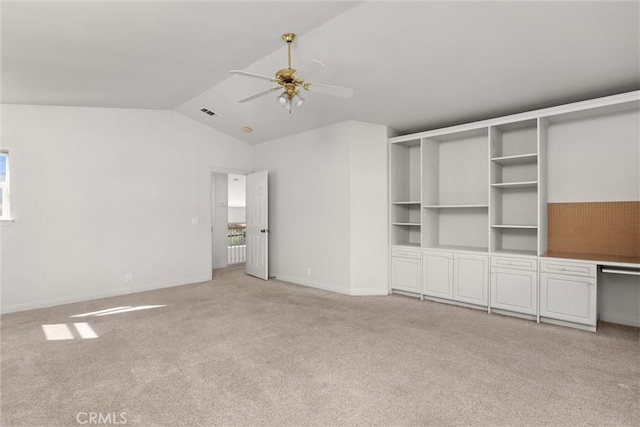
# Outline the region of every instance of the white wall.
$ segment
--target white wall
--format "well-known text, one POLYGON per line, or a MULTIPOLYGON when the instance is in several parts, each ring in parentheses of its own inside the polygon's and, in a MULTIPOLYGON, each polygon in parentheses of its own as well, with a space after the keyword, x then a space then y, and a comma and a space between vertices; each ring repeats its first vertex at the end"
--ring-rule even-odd
POLYGON ((209 180, 211 168, 251 170, 251 147, 233 138, 195 122, 173 111, 4 105, 2 113, 2 147, 10 150, 13 224, 2 227, 2 311, 7 312, 207 280, 211 277, 210 212, 209 180), (133 283, 124 283, 125 274, 132 274, 133 283))
POLYGON ((637 111, 628 112, 550 124, 548 134, 548 203, 627 201, 640 200, 640 118, 637 111))
POLYGON ((350 144, 350 187, 351 209, 351 295, 372 295, 388 294, 388 276, 387 272, 388 258, 388 229, 387 170, 388 166, 387 157, 387 127, 359 122, 349 122, 351 127, 350 144))
POLYGON ((246 221, 246 207, 235 207, 229 206, 228 211, 228 222, 231 223, 245 223, 246 221))
POLYGON ((221 173, 213 173, 212 177, 212 267, 214 269, 227 267, 228 255, 227 251, 228 243, 228 182, 228 175, 221 173))
POLYGON ((387 294, 386 147, 386 127, 349 121, 260 144, 254 147, 254 170, 268 170, 270 183, 269 217, 270 221, 270 273, 280 279, 347 294, 387 294))
POLYGON ((246 222, 246 175, 229 174, 228 196, 229 194, 228 203, 228 219, 229 223, 242 223, 246 222))

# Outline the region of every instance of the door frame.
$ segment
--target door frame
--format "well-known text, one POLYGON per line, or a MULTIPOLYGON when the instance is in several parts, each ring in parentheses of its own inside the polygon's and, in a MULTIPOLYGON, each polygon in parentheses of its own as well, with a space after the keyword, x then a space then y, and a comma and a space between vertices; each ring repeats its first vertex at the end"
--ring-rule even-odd
POLYGON ((208 213, 206 222, 207 226, 207 239, 208 243, 207 248, 207 254, 209 265, 209 280, 212 280, 213 276, 213 244, 212 231, 213 223, 212 225, 213 186, 213 182, 212 178, 213 174, 226 174, 247 175, 253 172, 240 169, 233 169, 218 167, 210 167, 208 171, 207 179, 208 197, 207 195, 208 205, 208 213))

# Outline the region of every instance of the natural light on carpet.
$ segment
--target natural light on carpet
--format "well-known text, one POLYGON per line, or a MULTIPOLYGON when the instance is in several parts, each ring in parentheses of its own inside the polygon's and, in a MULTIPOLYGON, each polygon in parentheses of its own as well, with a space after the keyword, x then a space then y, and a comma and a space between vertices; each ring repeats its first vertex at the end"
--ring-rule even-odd
MULTIPOLYGON (((46 324, 42 326, 47 340, 71 340, 75 338, 70 328, 65 324, 46 324)), ((79 323, 74 323, 74 326, 81 339, 91 339, 98 338, 98 336, 88 323, 84 322, 79 323)))
POLYGON ((73 315, 69 317, 83 317, 94 316, 96 317, 135 311, 150 309, 155 308, 164 307, 167 305, 143 305, 139 306, 129 306, 117 307, 93 312, 73 315))

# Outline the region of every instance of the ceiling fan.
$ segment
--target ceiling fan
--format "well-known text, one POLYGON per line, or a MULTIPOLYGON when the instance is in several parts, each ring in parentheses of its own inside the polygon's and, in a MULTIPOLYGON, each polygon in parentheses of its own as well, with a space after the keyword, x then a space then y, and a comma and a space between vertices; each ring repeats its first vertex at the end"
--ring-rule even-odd
POLYGON ((278 84, 278 86, 267 89, 237 101, 242 103, 254 100, 275 91, 284 90, 277 98, 278 103, 283 107, 288 109, 290 114, 293 106, 300 107, 304 104, 305 100, 300 94, 300 89, 323 94, 348 98, 353 95, 353 89, 343 87, 320 84, 306 81, 305 79, 310 76, 321 70, 325 67, 321 61, 312 59, 299 69, 295 69, 291 67, 291 44, 295 38, 295 34, 291 33, 284 33, 281 38, 287 43, 288 57, 288 67, 280 70, 275 73, 275 78, 263 75, 247 72, 240 70, 230 70, 231 73, 254 78, 266 80, 278 84))

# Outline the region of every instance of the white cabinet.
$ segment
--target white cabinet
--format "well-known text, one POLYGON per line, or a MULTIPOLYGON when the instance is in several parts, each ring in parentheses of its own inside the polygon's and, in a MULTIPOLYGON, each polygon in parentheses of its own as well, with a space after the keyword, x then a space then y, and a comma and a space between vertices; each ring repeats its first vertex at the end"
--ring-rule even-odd
POLYGON ((422 293, 425 295, 435 297, 447 299, 452 299, 453 295, 452 270, 453 254, 445 252, 430 252, 424 251, 422 255, 423 283, 422 293))
POLYGON ((528 271, 513 269, 492 268, 491 277, 491 307, 525 314, 536 315, 537 305, 537 275, 536 271, 528 271))
POLYGON ((468 254, 430 251, 424 251, 422 255, 423 281, 422 293, 427 296, 453 300, 476 305, 487 306, 488 284, 488 256, 468 254))
POLYGON ((459 301, 478 305, 487 306, 488 302, 488 257, 479 255, 455 254, 453 265, 454 270, 453 275, 453 299, 459 301))
POLYGON ((420 251, 416 249, 406 248, 392 248, 391 267, 391 288, 395 290, 399 290, 419 294, 421 289, 421 270, 420 251))
POLYGON ((538 291, 537 260, 534 258, 495 256, 491 256, 491 307, 517 313, 532 315, 537 315, 537 299, 538 291))
POLYGON ((582 324, 595 327, 597 320, 597 293, 596 270, 595 264, 566 262, 553 260, 541 260, 540 265, 540 316, 553 319, 582 324))
POLYGON ((566 260, 555 242, 567 240, 558 233, 552 234, 555 217, 549 217, 548 209, 550 204, 602 200, 637 200, 638 180, 628 179, 638 168, 637 146, 640 111, 640 91, 604 98, 407 135, 389 138, 389 240, 391 248, 391 289, 409 292, 441 302, 493 309, 498 312, 592 330, 596 320, 596 263, 588 260, 566 260), (607 138, 613 142, 605 147, 601 142, 607 138), (581 172, 566 174, 567 168, 581 172))

